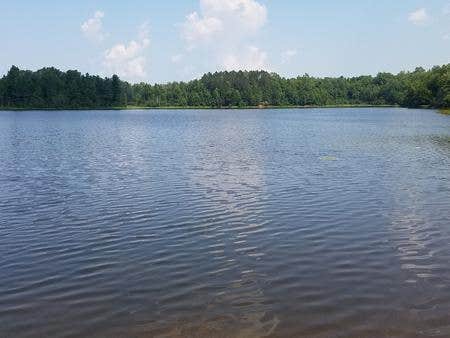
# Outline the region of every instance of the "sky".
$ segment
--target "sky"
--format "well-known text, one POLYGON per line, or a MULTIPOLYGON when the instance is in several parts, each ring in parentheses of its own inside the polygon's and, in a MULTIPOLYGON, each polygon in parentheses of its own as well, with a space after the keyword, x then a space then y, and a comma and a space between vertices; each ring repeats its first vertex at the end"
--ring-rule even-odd
POLYGON ((159 0, 130 0, 126 1, 102 0, 52 1, 0 0, 0 74, 5 74, 12 65, 33 70, 51 65, 62 70, 76 69, 81 72, 106 76, 117 74, 123 79, 133 82, 165 83, 172 81, 184 81, 199 77, 204 73, 225 70, 268 70, 289 78, 307 73, 313 76, 348 76, 378 73, 383 70, 395 73, 421 66, 425 68, 450 62, 450 0, 342 0, 159 0))

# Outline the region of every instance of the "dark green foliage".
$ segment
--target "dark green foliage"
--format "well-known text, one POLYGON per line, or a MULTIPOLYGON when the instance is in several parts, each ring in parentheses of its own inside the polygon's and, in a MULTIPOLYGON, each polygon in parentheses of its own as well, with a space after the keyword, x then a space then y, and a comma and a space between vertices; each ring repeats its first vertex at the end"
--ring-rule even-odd
POLYGON ((396 105, 408 107, 418 107, 422 106, 437 107, 448 107, 450 99, 450 65, 446 65, 426 71, 419 67, 413 72, 402 72, 396 75, 388 73, 380 73, 376 76, 363 76, 351 78, 313 78, 306 74, 293 79, 285 79, 276 74, 262 71, 239 71, 207 73, 200 79, 185 83, 172 83, 161 85, 136 84, 132 86, 132 105, 153 107, 166 106, 187 106, 230 107, 267 105, 276 106, 311 106, 357 104, 366 105, 396 105))
POLYGON ((125 88, 128 84, 122 83, 116 75, 111 78, 100 78, 99 76, 83 75, 79 71, 70 70, 66 72, 62 72, 54 68, 44 68, 35 72, 19 70, 16 66, 12 66, 7 75, 0 79, 0 106, 7 108, 68 108, 72 109, 83 108, 103 108, 126 105, 126 92, 125 88))
POLYGON ((7 108, 98 108, 119 107, 128 105, 150 107, 239 107, 265 105, 276 106, 312 106, 335 105, 397 105, 407 107, 450 107, 450 64, 435 67, 427 71, 422 68, 417 68, 412 72, 402 72, 396 75, 388 73, 380 73, 376 76, 362 76, 350 78, 313 78, 307 74, 291 79, 285 79, 276 74, 262 71, 239 71, 207 73, 202 78, 185 83, 177 82, 151 85, 146 83, 130 84, 121 80, 115 75, 111 78, 102 78, 73 71, 62 72, 54 68, 44 68, 35 72, 19 70, 15 65, 0 81, 0 106, 7 108))

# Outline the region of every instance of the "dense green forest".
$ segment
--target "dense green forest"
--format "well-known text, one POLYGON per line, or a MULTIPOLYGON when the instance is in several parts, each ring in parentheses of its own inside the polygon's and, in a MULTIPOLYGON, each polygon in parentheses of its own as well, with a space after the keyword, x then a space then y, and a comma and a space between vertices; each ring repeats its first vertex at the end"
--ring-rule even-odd
POLYGON ((62 108, 66 109, 123 107, 129 106, 150 107, 229 107, 270 106, 314 106, 337 105, 397 105, 407 107, 450 107, 450 64, 429 69, 417 68, 411 72, 401 72, 396 75, 388 73, 380 73, 375 76, 361 76, 349 78, 315 78, 306 74, 296 78, 286 79, 276 74, 263 71, 238 71, 207 73, 199 79, 188 82, 177 82, 153 85, 144 83, 132 84, 121 80, 115 75, 111 78, 104 78, 81 73, 74 70, 63 72, 54 68, 44 68, 37 71, 21 70, 14 66, 0 80, 0 107, 8 109, 17 108, 62 108))

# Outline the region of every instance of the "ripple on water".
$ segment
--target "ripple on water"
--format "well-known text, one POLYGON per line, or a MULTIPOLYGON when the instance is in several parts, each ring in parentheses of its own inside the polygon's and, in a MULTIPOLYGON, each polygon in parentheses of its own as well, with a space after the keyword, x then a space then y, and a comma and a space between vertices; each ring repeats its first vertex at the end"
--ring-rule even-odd
POLYGON ((426 110, 383 109, 342 109, 238 111, 97 111, 0 113, 0 337, 85 337, 145 337, 448 337, 450 333, 450 252, 449 173, 450 157, 448 117, 426 110))

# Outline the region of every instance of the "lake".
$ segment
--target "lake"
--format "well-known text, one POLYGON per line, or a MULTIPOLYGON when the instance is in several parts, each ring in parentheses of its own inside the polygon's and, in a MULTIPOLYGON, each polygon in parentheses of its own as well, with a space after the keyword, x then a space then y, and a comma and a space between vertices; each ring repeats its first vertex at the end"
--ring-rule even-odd
POLYGON ((348 337, 450 337, 450 118, 434 111, 387 108, 329 109, 253 110, 30 111, 0 112, 0 337, 348 337))

